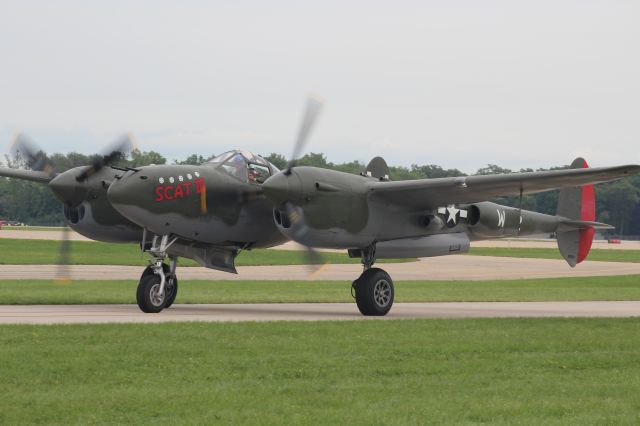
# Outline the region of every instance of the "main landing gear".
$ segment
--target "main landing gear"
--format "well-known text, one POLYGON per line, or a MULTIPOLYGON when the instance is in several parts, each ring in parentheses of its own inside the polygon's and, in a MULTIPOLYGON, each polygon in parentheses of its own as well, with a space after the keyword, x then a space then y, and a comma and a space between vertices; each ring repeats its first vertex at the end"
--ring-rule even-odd
POLYGON ((352 292, 359 310, 364 316, 384 316, 389 312, 392 306, 394 298, 394 287, 393 282, 388 273, 381 269, 372 267, 375 261, 375 244, 362 250, 362 263, 364 267, 364 271, 357 280, 352 283, 352 292))
POLYGON ((169 258, 169 265, 164 262, 168 256, 166 252, 167 248, 176 240, 168 241, 168 236, 164 235, 158 244, 158 237, 154 238, 152 246, 149 252, 154 258, 152 262, 144 271, 139 282, 136 295, 138 307, 145 313, 157 313, 171 306, 175 300, 178 290, 178 281, 176 274, 177 258, 173 257, 169 258))

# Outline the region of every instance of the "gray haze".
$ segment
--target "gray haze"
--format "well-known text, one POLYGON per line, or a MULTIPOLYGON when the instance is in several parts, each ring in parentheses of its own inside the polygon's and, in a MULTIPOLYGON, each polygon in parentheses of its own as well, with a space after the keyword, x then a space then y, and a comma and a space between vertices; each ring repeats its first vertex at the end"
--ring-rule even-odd
POLYGON ((583 155, 593 166, 640 162, 640 2, 634 1, 424 1, 364 2, 324 1, 313 4, 290 1, 0 1, 0 147, 22 128, 49 151, 92 152, 124 131, 133 130, 142 150, 157 150, 172 160, 197 152, 207 155, 238 147, 261 153, 289 153, 307 92, 320 94, 328 103, 307 151, 324 152, 334 162, 383 156, 392 164, 433 163, 470 172, 491 162, 516 169, 569 163, 574 156, 583 155))

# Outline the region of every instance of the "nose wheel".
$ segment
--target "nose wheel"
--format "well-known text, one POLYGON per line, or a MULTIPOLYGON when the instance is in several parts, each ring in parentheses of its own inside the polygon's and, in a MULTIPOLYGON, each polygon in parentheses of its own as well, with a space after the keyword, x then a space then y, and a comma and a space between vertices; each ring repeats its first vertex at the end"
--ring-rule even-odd
POLYGON ((157 313, 171 306, 174 302, 176 298, 178 290, 178 280, 176 275, 177 257, 172 257, 167 255, 167 248, 175 242, 177 238, 170 242, 168 240, 168 236, 164 235, 159 242, 157 237, 154 238, 151 249, 149 251, 154 258, 153 262, 144 271, 139 281, 136 296, 137 303, 140 309, 146 313, 157 313), (163 262, 168 256, 170 260, 170 266, 163 262))
MULTIPOLYGON (((153 310, 157 303, 159 303, 158 297, 158 289, 142 289, 143 285, 143 280, 147 277, 155 277, 156 279, 154 283, 160 284, 161 277, 155 274, 153 267, 149 266, 144 271, 139 282, 137 294, 137 301, 140 308, 143 312, 160 312, 153 310), (151 308, 146 301, 151 301, 152 299, 156 300, 156 304, 152 304, 151 308), (148 297, 143 296, 148 291, 149 293, 148 297)), ((174 270, 173 274, 169 265, 164 264, 162 266, 166 281, 165 284, 165 291, 166 295, 163 309, 171 307, 177 297, 178 289, 178 280, 174 270)))
POLYGON ((167 299, 167 294, 166 290, 162 292, 160 291, 161 283, 161 278, 154 274, 148 275, 142 277, 138 285, 136 297, 139 308, 146 313, 158 313, 164 309, 167 299))
POLYGON ((157 313, 171 306, 175 301, 178 291, 178 280, 175 273, 171 274, 169 266, 163 263, 163 272, 165 275, 165 280, 164 291, 161 292, 161 283, 162 279, 160 275, 155 273, 152 266, 146 268, 141 277, 138 286, 136 296, 138 306, 144 313, 157 313))

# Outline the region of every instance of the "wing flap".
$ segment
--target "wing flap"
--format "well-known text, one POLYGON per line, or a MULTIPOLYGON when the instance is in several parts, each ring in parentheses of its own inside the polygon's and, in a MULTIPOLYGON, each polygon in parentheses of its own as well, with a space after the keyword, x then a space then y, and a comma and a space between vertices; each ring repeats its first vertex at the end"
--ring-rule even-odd
POLYGON ((374 182, 370 188, 372 197, 382 201, 409 207, 422 208, 430 208, 457 203, 470 203, 489 200, 494 198, 524 194, 530 194, 589 184, 596 184, 615 180, 640 173, 640 165, 627 165, 623 166, 562 170, 462 177, 385 182, 374 182))

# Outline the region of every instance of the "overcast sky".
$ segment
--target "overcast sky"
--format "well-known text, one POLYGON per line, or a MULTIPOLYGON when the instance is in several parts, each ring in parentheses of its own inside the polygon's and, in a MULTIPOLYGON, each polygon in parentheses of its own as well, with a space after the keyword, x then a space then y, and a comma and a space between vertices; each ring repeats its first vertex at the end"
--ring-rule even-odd
POLYGON ((273 151, 289 155, 307 93, 317 93, 326 100, 326 107, 306 151, 323 152, 334 162, 383 156, 391 165, 436 164, 469 172, 491 163, 515 169, 566 164, 579 154, 596 166, 640 162, 640 1, 371 1, 353 2, 325 0, 313 4, 295 1, 26 1, 0 0, 0 146, 4 150, 15 132, 22 129, 49 151, 94 152, 126 130, 133 131, 142 150, 157 150, 170 159, 183 158, 192 153, 213 154, 239 147, 265 155, 273 151))

